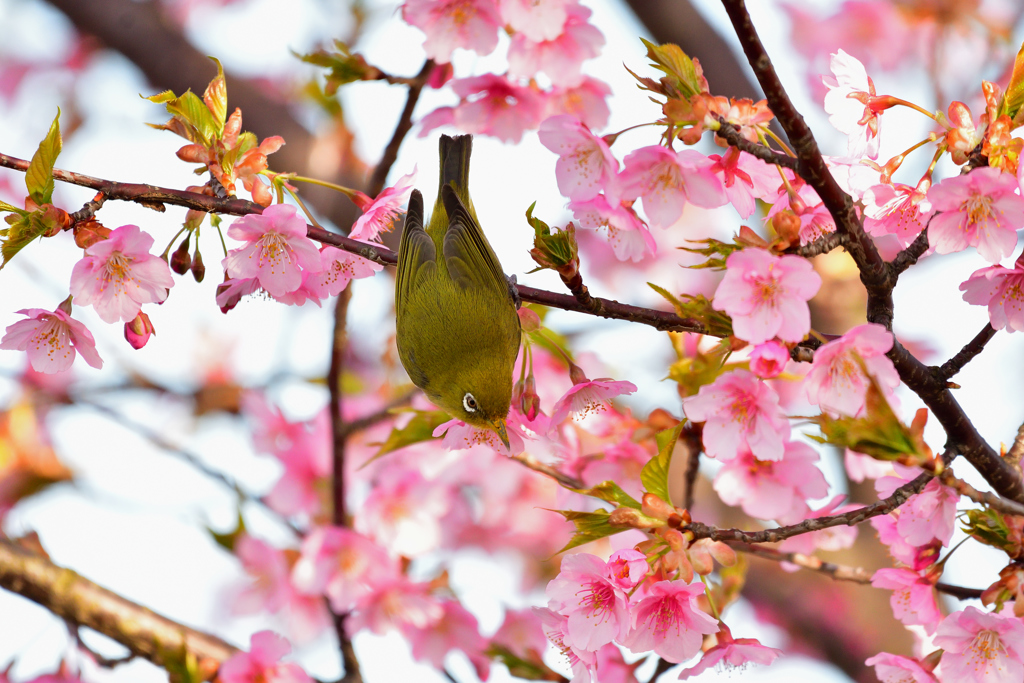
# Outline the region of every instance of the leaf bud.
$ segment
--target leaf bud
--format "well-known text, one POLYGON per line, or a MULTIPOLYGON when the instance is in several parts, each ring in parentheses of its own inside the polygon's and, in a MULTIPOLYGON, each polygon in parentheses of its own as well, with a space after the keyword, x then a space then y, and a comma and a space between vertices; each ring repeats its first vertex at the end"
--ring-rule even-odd
POLYGON ((124 335, 127 342, 136 350, 143 348, 148 342, 151 335, 155 334, 155 329, 150 319, 147 314, 140 311, 132 321, 125 323, 124 328, 124 335))
POLYGON ((111 229, 104 227, 96 218, 91 218, 74 224, 73 232, 76 245, 83 249, 86 249, 96 243, 106 239, 109 235, 111 229))
POLYGON ((552 269, 557 271, 563 279, 570 279, 577 274, 579 264, 578 251, 578 245, 575 236, 575 226, 570 222, 564 230, 553 229, 541 220, 532 216, 532 212, 535 206, 535 201, 527 210, 526 215, 528 222, 535 231, 534 247, 530 252, 531 256, 541 269, 552 269))
POLYGON ((172 270, 178 274, 183 275, 188 272, 192 265, 192 260, 189 251, 191 233, 189 233, 174 252, 171 256, 169 264, 172 270))

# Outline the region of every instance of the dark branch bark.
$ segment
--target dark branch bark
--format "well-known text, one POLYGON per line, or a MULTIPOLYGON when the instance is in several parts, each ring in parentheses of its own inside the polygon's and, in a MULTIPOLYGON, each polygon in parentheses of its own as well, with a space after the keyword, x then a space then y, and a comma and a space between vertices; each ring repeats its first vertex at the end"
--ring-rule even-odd
POLYGON ((996 331, 989 323, 984 328, 956 354, 940 367, 936 369, 936 375, 941 380, 946 381, 955 375, 969 362, 982 352, 987 343, 994 337, 996 331))

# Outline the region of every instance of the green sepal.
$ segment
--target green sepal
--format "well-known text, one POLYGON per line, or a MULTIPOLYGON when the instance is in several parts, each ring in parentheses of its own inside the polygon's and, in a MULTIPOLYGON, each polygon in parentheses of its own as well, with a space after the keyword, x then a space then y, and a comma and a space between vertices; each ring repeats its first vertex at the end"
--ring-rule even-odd
POLYGON ((411 412, 415 414, 404 427, 394 427, 386 440, 380 444, 380 450, 360 467, 364 467, 382 456, 410 445, 434 439, 433 432, 437 427, 451 419, 449 415, 443 411, 427 411, 411 409, 397 409, 393 412, 411 412))
POLYGON ((530 252, 531 256, 539 267, 532 272, 543 269, 552 269, 560 271, 568 266, 573 273, 578 264, 578 245, 575 235, 575 226, 571 222, 563 229, 553 229, 540 219, 531 215, 537 202, 533 202, 526 212, 526 217, 529 224, 535 231, 534 247, 530 252))
POLYGON ((633 498, 615 483, 611 481, 605 481, 595 486, 585 489, 569 489, 575 492, 584 495, 594 497, 607 502, 613 503, 621 507, 628 507, 640 510, 642 505, 633 498))
POLYGON ((712 302, 702 295, 694 296, 683 294, 680 299, 658 285, 648 282, 649 286, 673 305, 678 315, 683 318, 689 318, 697 320, 706 328, 707 334, 722 338, 732 336, 733 332, 731 318, 726 314, 716 310, 712 306, 712 302))
POLYGON ((970 509, 964 512, 961 517, 967 519, 962 527, 963 531, 981 543, 1003 550, 1010 558, 1015 560, 1024 557, 1024 536, 1020 518, 1006 515, 990 508, 970 509))
POLYGON ((239 539, 248 532, 247 530, 240 505, 237 509, 237 515, 234 529, 230 531, 223 533, 218 532, 211 527, 206 526, 206 529, 216 543, 227 550, 229 552, 234 553, 236 544, 239 539))
POLYGON ((1005 90, 1000 113, 1008 115, 1012 121, 1014 128, 1021 126, 1024 122, 1024 45, 1023 43, 1015 58, 1010 80, 1005 90))
POLYGON ((609 520, 609 511, 602 509, 591 512, 564 510, 554 510, 575 526, 575 532, 569 542, 555 554, 558 554, 587 543, 619 533, 626 530, 630 527, 612 525, 609 520))
POLYGON ((29 197, 38 205, 51 203, 54 189, 53 168, 62 147, 59 123, 60 111, 58 107, 57 115, 53 121, 46 136, 40 143, 32 158, 25 177, 29 197))
POLYGON ((678 247, 678 249, 691 253, 703 255, 707 260, 697 264, 686 266, 691 269, 704 269, 708 268, 722 270, 726 269, 726 260, 731 254, 744 248, 744 246, 736 243, 729 243, 714 239, 693 241, 697 244, 704 244, 705 246, 700 248, 678 247))
POLYGON ((674 427, 663 430, 656 435, 656 441, 659 452, 644 467, 641 472, 641 481, 646 491, 655 494, 664 501, 670 501, 668 481, 668 473, 674 448, 685 423, 681 422, 674 427))

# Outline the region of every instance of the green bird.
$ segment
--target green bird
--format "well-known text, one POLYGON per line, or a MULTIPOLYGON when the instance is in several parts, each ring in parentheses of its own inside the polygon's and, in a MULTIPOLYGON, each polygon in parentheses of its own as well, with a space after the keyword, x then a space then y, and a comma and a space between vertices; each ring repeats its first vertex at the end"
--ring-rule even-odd
POLYGON ((423 197, 417 189, 411 194, 399 251, 395 293, 398 356, 413 382, 436 405, 470 425, 495 431, 508 448, 506 421, 511 402, 513 370, 520 346, 521 330, 513 281, 507 279, 479 224, 468 190, 472 135, 439 138, 441 170, 438 195, 428 226, 424 230, 423 197))

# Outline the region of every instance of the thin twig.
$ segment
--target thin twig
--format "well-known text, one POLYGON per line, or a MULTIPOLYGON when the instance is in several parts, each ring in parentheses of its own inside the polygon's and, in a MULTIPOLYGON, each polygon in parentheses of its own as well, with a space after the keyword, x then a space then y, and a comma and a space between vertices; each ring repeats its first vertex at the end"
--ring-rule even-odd
POLYGON ((773 164, 797 171, 798 165, 797 159, 755 142, 750 141, 743 137, 739 129, 719 115, 714 115, 720 125, 720 129, 715 134, 726 141, 729 145, 749 154, 768 163, 773 164))
POLYGON ((391 138, 369 181, 367 192, 369 196, 375 197, 383 190, 389 172, 397 158, 400 146, 412 126, 412 119, 415 108, 426 81, 434 67, 434 61, 427 58, 417 76, 408 83, 408 91, 405 106, 391 138))
POLYGON ((966 482, 957 478, 950 469, 941 472, 940 478, 943 483, 975 502, 1010 515, 1024 516, 1024 505, 998 496, 990 492, 984 492, 978 490, 966 482))
POLYGON ((894 276, 898 276, 912 265, 916 264, 919 259, 929 248, 928 227, 926 226, 910 245, 898 253, 890 263, 890 270, 894 276))
POLYGON ((913 495, 921 491, 934 476, 929 473, 924 473, 913 480, 895 490, 891 496, 866 506, 838 515, 809 518, 797 524, 758 531, 747 531, 733 528, 727 529, 720 529, 697 522, 680 525, 680 530, 692 534, 694 539, 707 538, 718 541, 739 542, 751 544, 774 543, 807 533, 837 526, 854 526, 874 517, 889 513, 902 505, 913 495))
POLYGON ((689 423, 682 432, 680 442, 686 448, 687 454, 686 470, 684 475, 683 502, 683 508, 690 511, 694 504, 694 491, 699 469, 702 446, 701 432, 693 423, 689 423))
POLYGON ((658 679, 661 676, 677 664, 668 661, 663 658, 659 657, 655 670, 648 680, 648 683, 655 683, 658 679))
POLYGON ((103 668, 112 669, 132 661, 138 656, 130 652, 126 655, 121 657, 109 658, 99 654, 85 643, 81 635, 81 629, 79 625, 70 621, 65 621, 69 631, 74 638, 77 648, 88 655, 97 665, 103 668))
POLYGON ((550 477, 564 487, 572 489, 581 489, 585 488, 585 484, 580 480, 538 460, 533 456, 526 453, 521 453, 509 456, 514 460, 519 462, 529 469, 533 470, 550 477))
POLYGON ((796 248, 793 252, 799 255, 808 258, 828 253, 839 247, 844 247, 850 242, 850 238, 848 234, 836 231, 827 234, 803 246, 796 248))
POLYGON ((342 425, 342 432, 346 438, 357 432, 362 431, 390 418, 394 417, 393 410, 409 403, 418 392, 417 390, 411 390, 397 397, 380 409, 366 416, 347 422, 342 425))
POLYGON ((988 322, 982 330, 957 353, 940 367, 935 369, 936 374, 942 381, 947 381, 956 374, 968 363, 983 351, 987 343, 994 337, 997 331, 988 322))

